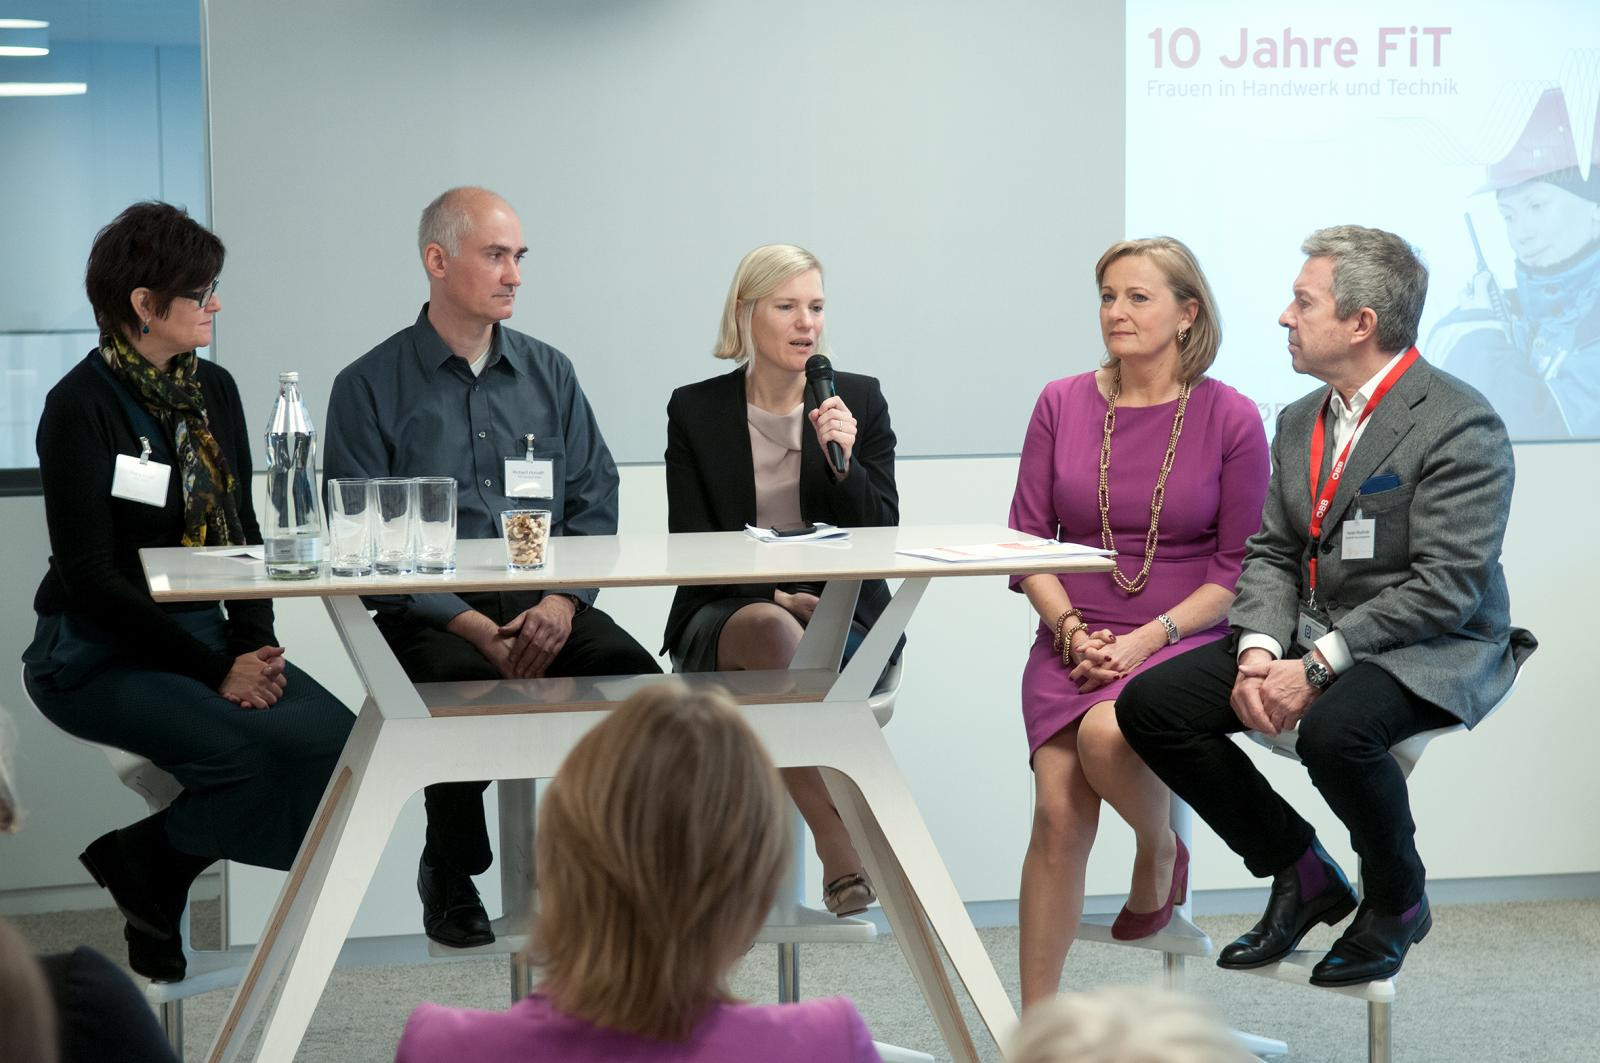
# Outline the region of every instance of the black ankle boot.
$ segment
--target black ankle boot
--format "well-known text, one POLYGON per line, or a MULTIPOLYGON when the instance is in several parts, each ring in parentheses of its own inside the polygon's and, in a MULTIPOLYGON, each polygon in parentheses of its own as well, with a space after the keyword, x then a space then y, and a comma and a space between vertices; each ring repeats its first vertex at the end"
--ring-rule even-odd
POLYGON ((186 959, 180 935, 175 932, 171 937, 163 939, 144 933, 129 923, 124 926, 124 936, 128 946, 128 958, 130 967, 137 973, 157 982, 177 982, 182 980, 186 973, 186 959))
MULTIPOLYGON (((130 826, 99 837, 79 857, 97 883, 110 891, 114 902, 127 921, 131 963, 136 952, 152 958, 150 966, 171 971, 171 955, 161 963, 154 962, 155 945, 170 942, 177 951, 179 967, 182 962, 179 924, 193 880, 214 861, 183 852, 173 847, 166 835, 166 813, 165 809, 130 826)), ((157 977, 134 962, 135 969, 153 978, 157 977)))

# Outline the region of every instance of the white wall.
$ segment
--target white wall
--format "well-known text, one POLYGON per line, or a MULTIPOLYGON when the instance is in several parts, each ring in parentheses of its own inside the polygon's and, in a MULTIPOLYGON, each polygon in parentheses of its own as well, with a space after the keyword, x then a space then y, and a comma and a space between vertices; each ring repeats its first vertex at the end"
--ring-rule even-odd
MULTIPOLYGON (((1581 483, 1600 446, 1519 446, 1519 479, 1506 553, 1515 619, 1538 634, 1542 643, 1511 703, 1474 733, 1437 742, 1414 777, 1413 800, 1423 854, 1433 880, 1600 872, 1600 833, 1575 828, 1585 810, 1600 808, 1600 779, 1587 764, 1595 729, 1583 589, 1600 584, 1600 563, 1589 550, 1552 553, 1550 528, 1572 513, 1572 484, 1581 483)), ((887 733, 940 850, 967 901, 1013 899, 1028 825, 1031 782, 1019 709, 1018 680, 1032 625, 1025 603, 996 579, 936 580, 912 621, 902 696, 887 733)), ((24 834, 0 842, 0 912, 39 903, 28 891, 86 880, 72 857, 96 834, 139 816, 140 804, 116 783, 99 756, 69 741, 24 707, 14 668, 0 673, 0 697, 21 724, 20 788, 32 812, 24 834)), ((1014 479, 1015 458, 903 461, 898 468, 905 524, 987 516, 1003 521, 1014 479)), ((30 597, 47 554, 39 499, 0 499, 7 551, 0 553, 0 585, 9 589, 0 612, 0 656, 15 661, 31 632, 30 597)), ((366 933, 410 931, 418 918, 413 884, 422 820, 414 807, 388 850, 357 931, 366 933)), ((360 689, 317 602, 280 604, 278 630, 297 660, 353 705, 360 689)), ((1254 750, 1265 769, 1318 828, 1333 854, 1354 863, 1344 835, 1295 765, 1254 750)), ((659 530, 665 523, 664 485, 659 465, 623 468, 623 530, 659 530)), ((601 601, 643 644, 655 648, 671 592, 642 589, 606 591, 601 601)), ((1116 895, 1126 891, 1132 838, 1109 813, 1089 870, 1088 893, 1116 895)), ((1209 890, 1258 885, 1203 827, 1196 843, 1195 888, 1209 890)), ((258 875, 240 875, 238 930, 246 929, 272 899, 258 875)), ((497 887, 489 880, 488 902, 497 903, 497 887)))
POLYGON ((803 6, 743 0, 643 3, 500 0, 448 5, 429 0, 208 0, 206 37, 214 223, 231 250, 214 354, 239 378, 247 411, 268 410, 277 370, 295 368, 315 416, 338 369, 414 319, 427 293, 414 240, 418 214, 437 193, 463 182, 492 186, 517 206, 530 248, 518 313, 524 327, 591 367, 585 383, 618 461, 660 461, 662 398, 694 373, 713 343, 724 294, 741 255, 758 244, 792 241, 813 249, 826 266, 834 363, 886 380, 903 455, 1012 452, 1063 336, 1094 337, 1095 302, 1060 293, 1086 291, 1097 254, 1122 234, 1122 21, 1120 4, 812 0, 803 6), (951 433, 942 413, 981 366, 994 414, 951 433))

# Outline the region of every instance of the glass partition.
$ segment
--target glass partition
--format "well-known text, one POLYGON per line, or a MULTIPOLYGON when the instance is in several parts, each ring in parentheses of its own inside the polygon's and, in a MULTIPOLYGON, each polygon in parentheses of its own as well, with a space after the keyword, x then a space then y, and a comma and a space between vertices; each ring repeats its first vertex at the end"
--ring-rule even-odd
POLYGON ((0 225, 7 251, 0 263, 0 494, 38 491, 34 434, 45 396, 56 381, 95 345, 98 333, 83 288, 83 267, 95 232, 131 202, 156 198, 184 206, 200 221, 207 220, 199 0, 146 0, 112 4, 97 0, 5 0, 0 5, 0 225))

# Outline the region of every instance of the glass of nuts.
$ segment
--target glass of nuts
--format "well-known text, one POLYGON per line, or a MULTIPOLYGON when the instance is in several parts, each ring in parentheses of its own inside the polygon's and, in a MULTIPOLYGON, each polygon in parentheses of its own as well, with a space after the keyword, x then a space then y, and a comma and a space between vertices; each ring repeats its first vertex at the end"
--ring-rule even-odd
POLYGON ((513 570, 534 570, 544 567, 548 555, 551 521, 551 512, 547 510, 513 509, 501 513, 500 519, 507 555, 508 567, 513 570))

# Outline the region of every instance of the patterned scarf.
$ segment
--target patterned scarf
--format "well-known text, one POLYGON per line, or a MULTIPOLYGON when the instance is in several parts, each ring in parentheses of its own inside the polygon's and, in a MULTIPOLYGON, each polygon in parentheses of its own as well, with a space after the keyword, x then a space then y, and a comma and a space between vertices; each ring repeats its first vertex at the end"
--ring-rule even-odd
POLYGON ((179 462, 184 504, 184 529, 181 546, 240 545, 245 541, 234 497, 237 483, 210 428, 198 374, 198 358, 193 350, 175 356, 164 373, 134 350, 119 335, 101 348, 113 373, 172 436, 179 462))

